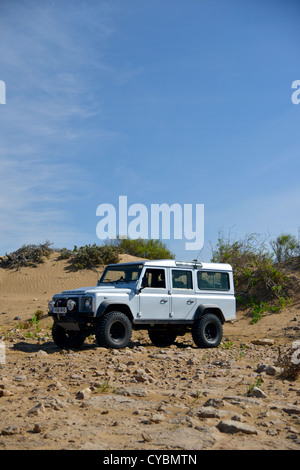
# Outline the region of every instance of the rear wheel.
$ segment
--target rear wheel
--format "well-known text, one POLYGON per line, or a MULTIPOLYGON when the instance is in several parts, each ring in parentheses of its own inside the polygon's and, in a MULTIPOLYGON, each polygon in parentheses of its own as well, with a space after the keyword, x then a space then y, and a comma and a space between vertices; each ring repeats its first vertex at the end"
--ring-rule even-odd
POLYGON ((148 334, 151 341, 155 346, 160 347, 167 347, 173 344, 177 336, 176 332, 171 331, 164 329, 166 330, 158 330, 152 329, 154 330, 148 330, 148 334))
POLYGON ((215 314, 207 313, 200 317, 200 319, 196 320, 192 328, 192 336, 195 343, 198 347, 203 348, 210 348, 217 347, 220 343, 222 339, 223 333, 223 329, 222 324, 220 320, 215 314))
POLYGON ((106 314, 100 318, 96 326, 95 337, 96 335, 96 340, 99 346, 112 348, 117 349, 125 348, 128 344, 131 338, 132 332, 132 328, 131 323, 129 319, 124 313, 116 311, 111 311, 106 314))
POLYGON ((66 330, 55 322, 52 327, 52 337, 56 345, 60 348, 72 348, 76 349, 81 347, 85 339, 85 335, 80 331, 66 330))

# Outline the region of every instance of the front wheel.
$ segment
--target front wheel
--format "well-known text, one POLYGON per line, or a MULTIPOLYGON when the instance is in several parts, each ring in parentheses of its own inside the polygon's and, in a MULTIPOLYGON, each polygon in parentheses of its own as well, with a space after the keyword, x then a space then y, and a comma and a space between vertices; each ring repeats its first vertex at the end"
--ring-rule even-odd
POLYGON ((207 313, 199 318, 193 325, 192 330, 192 336, 195 343, 198 347, 203 348, 210 348, 217 347, 220 343, 222 339, 223 333, 223 329, 222 324, 220 320, 217 316, 213 314, 207 313))
POLYGON ((97 344, 102 347, 118 349, 125 348, 128 344, 131 338, 132 332, 132 328, 131 323, 129 319, 124 313, 116 311, 111 311, 106 314, 100 318, 97 324, 95 333, 97 344))

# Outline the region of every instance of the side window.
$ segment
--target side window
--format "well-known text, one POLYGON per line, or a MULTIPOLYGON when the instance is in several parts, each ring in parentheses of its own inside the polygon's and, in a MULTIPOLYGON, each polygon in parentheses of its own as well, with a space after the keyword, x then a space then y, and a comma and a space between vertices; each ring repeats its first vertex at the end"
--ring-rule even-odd
POLYGON ((152 269, 148 268, 145 273, 143 282, 145 287, 156 288, 166 288, 165 274, 165 270, 163 269, 152 269))
POLYGON ((187 270, 172 270, 172 287, 175 289, 193 289, 192 276, 192 272, 187 270))
POLYGON ((198 271, 197 275, 198 283, 198 288, 200 289, 207 290, 211 289, 216 290, 229 290, 229 278, 228 273, 221 272, 205 271, 198 271))

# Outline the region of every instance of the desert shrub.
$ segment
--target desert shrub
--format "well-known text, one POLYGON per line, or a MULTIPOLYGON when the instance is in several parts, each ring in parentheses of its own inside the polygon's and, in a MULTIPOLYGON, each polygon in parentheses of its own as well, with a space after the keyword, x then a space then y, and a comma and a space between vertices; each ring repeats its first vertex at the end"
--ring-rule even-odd
POLYGON ((119 254, 128 254, 139 257, 150 259, 157 259, 174 258, 174 256, 160 240, 124 239, 118 239, 113 241, 107 242, 102 245, 86 245, 79 248, 75 246, 73 251, 65 248, 60 250, 60 259, 69 259, 75 269, 92 269, 98 266, 113 263, 119 263, 119 254))
POLYGON ((295 345, 295 348, 293 345, 290 347, 279 348, 279 352, 276 365, 282 368, 282 371, 279 378, 290 380, 297 380, 300 375, 300 361, 299 363, 300 354, 297 350, 298 345, 295 345))
POLYGON ((43 244, 35 245, 34 244, 28 245, 24 245, 17 250, 9 254, 6 254, 4 258, 2 258, 1 263, 2 267, 13 269, 18 269, 22 267, 35 267, 39 264, 44 262, 44 257, 48 258, 53 251, 51 247, 51 243, 47 241, 43 244))
POLYGON ((252 321, 255 322, 259 319, 267 312, 279 312, 289 301, 289 280, 285 273, 280 267, 274 263, 273 256, 267 249, 266 241, 259 235, 255 234, 251 234, 243 239, 234 242, 219 235, 216 247, 213 251, 212 262, 228 263, 232 265, 234 273, 237 306, 241 308, 248 308, 252 315, 252 321))
POLYGON ((72 261, 75 269, 89 269, 94 268, 98 266, 113 263, 119 262, 118 249, 112 245, 104 245, 100 246, 95 244, 91 245, 89 244, 78 248, 74 249, 72 253, 72 261))
POLYGON ((272 248, 276 257, 276 262, 279 263, 286 262, 292 260, 292 259, 300 256, 300 245, 297 240, 293 235, 289 234, 282 234, 275 239, 270 242, 272 248))
POLYGON ((43 311, 41 309, 37 309, 34 313, 34 314, 31 320, 33 323, 38 322, 43 316, 43 311))
POLYGON ((146 240, 142 239, 131 239, 128 238, 124 239, 120 239, 117 241, 117 245, 120 252, 121 253, 129 254, 135 256, 150 259, 174 259, 174 254, 168 249, 164 243, 159 240, 149 239, 146 240))
POLYGON ((62 260, 66 260, 72 258, 73 254, 73 251, 69 249, 65 248, 63 248, 58 250, 60 256, 58 257, 62 260))

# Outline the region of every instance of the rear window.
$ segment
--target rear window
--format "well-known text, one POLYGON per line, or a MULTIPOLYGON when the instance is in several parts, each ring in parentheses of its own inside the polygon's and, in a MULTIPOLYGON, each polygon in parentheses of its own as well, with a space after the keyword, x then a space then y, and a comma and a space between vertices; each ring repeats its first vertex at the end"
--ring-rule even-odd
POLYGON ((226 291, 230 289, 229 282, 229 277, 228 273, 221 272, 205 271, 198 271, 197 276, 198 284, 198 288, 202 290, 219 290, 226 291))

